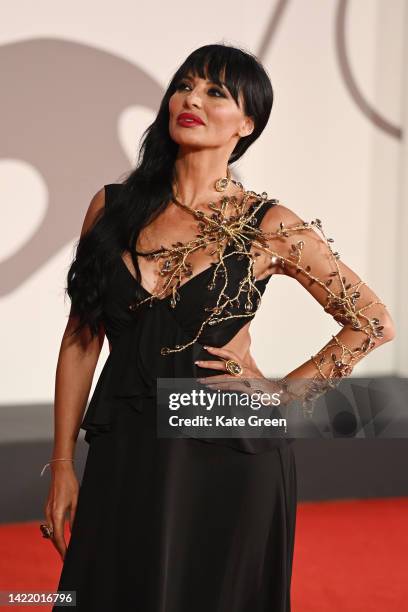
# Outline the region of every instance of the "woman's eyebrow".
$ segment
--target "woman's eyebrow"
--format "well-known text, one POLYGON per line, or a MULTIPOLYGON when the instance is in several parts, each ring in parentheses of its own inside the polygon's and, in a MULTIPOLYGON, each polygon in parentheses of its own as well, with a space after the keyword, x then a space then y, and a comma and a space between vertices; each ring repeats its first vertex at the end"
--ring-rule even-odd
MULTIPOLYGON (((224 82, 222 81, 217 82, 210 79, 206 79, 206 82, 209 84, 214 84, 222 87, 226 89, 228 89, 227 88, 224 82)), ((188 80, 192 81, 196 80, 202 77, 195 77, 187 75, 184 78, 188 80)))

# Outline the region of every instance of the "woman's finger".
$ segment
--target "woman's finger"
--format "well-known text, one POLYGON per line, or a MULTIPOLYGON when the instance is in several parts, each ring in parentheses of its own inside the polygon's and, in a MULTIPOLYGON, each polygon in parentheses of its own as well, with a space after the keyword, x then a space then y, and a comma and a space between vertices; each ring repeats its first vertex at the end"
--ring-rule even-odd
POLYGON ((212 376, 200 377, 196 379, 198 382, 209 383, 214 383, 216 384, 222 382, 226 382, 235 380, 238 378, 226 373, 225 374, 217 375, 212 376))
POLYGON ((71 534, 72 532, 72 528, 75 518, 76 510, 77 506, 76 501, 74 504, 74 501, 71 505, 69 512, 69 524, 71 534))
POLYGON ((205 384, 206 386, 215 385, 228 389, 234 388, 240 390, 240 389, 245 390, 252 386, 248 383, 246 378, 233 376, 228 374, 224 375, 217 375, 205 377, 201 377, 196 379, 199 383, 205 384))
POLYGON ((209 346, 204 346, 203 348, 209 352, 213 354, 218 355, 223 358, 228 359, 233 359, 239 361, 239 360, 235 352, 229 349, 222 348, 209 346))
POLYGON ((196 360, 194 363, 200 367, 226 371, 225 366, 225 362, 220 361, 202 360, 196 360))
POLYGON ((246 384, 246 379, 241 377, 237 377, 230 375, 225 376, 223 375, 214 375, 216 376, 203 377, 197 378, 197 381, 204 384, 216 384, 227 387, 232 384, 237 385, 241 388, 242 387, 248 388, 248 384, 246 384))
POLYGON ((66 545, 64 534, 65 511, 60 508, 55 508, 52 513, 52 519, 54 528, 53 541, 63 561, 65 556, 67 546, 66 545))
POLYGON ((45 525, 46 523, 48 527, 53 529, 53 524, 51 510, 49 503, 48 502, 44 509, 45 519, 45 525))
MULTIPOLYGON (((214 383, 210 382, 206 383, 202 383, 207 387, 211 389, 217 389, 221 391, 230 390, 234 390, 248 393, 248 387, 241 383, 237 380, 232 380, 228 382, 227 386, 225 386, 221 383, 214 383)), ((211 380, 212 376, 208 379, 211 380)))
POLYGON ((230 384, 237 384, 241 386, 247 386, 245 387, 251 386, 246 384, 246 379, 240 377, 236 377, 231 375, 227 376, 220 375, 220 376, 214 375, 216 376, 201 377, 196 379, 198 382, 206 384, 218 384, 226 386, 230 384))

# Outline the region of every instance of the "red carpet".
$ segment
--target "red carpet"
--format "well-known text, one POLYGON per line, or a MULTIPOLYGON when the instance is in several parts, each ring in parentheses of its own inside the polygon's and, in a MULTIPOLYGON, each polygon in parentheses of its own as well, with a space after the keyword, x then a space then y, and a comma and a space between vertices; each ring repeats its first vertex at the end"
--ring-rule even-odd
POLYGON ((293 612, 405 612, 408 608, 408 498, 390 498, 384 499, 357 500, 298 504, 292 590, 293 612))
MULTIPOLYGON (((293 612, 403 612, 408 609, 408 498, 391 498, 386 499, 304 503, 298 505, 292 590, 293 612)), ((48 541, 40 537, 39 522, 33 522, 0 526, 0 591, 51 591, 56 589, 61 566, 59 555, 48 541)), ((10 610, 28 610, 31 606, 12 606, 10 610)), ((35 610, 50 610, 51 606, 35 606, 35 610)), ((66 525, 66 538, 69 539, 69 529, 66 525)))

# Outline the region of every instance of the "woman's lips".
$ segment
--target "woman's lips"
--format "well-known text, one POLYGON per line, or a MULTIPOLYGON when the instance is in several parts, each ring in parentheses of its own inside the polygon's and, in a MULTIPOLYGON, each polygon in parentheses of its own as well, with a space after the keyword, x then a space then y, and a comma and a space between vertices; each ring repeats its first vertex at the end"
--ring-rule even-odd
POLYGON ((184 114, 180 116, 179 116, 177 120, 177 123, 182 126, 187 127, 193 127, 203 125, 202 121, 191 116, 184 114))
POLYGON ((192 120, 183 119, 179 119, 178 122, 178 124, 184 127, 192 127, 201 126, 204 125, 196 121, 192 120))

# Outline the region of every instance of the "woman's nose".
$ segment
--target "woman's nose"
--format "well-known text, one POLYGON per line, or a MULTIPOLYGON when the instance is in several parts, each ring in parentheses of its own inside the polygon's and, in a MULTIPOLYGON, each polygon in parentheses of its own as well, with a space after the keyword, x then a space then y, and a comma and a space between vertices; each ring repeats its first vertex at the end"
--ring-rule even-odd
POLYGON ((196 92, 192 92, 185 96, 185 103, 189 106, 194 106, 200 108, 202 104, 202 102, 200 97, 196 92))

